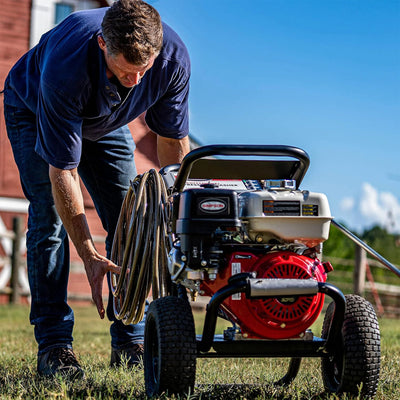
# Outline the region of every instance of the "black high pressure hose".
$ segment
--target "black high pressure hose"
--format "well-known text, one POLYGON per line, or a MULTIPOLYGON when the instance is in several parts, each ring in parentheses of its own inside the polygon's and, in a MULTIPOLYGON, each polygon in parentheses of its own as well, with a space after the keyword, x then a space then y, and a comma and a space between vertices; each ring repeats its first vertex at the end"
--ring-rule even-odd
POLYGON ((167 257, 171 247, 170 239, 167 233, 167 214, 166 210, 167 198, 167 191, 161 175, 153 169, 143 174, 138 176, 132 181, 124 200, 115 232, 111 254, 111 260, 121 267, 121 274, 111 274, 111 287, 114 298, 114 311, 116 318, 122 320, 124 324, 137 323, 143 319, 146 300, 151 290, 153 299, 165 296, 170 292, 171 286, 167 263, 167 257))

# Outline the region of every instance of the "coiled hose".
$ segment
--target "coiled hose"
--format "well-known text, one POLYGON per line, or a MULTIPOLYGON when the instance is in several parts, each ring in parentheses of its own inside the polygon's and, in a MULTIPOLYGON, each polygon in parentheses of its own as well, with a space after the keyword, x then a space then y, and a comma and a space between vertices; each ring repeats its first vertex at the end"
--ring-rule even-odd
POLYGON ((125 324, 135 324, 141 321, 144 315, 146 299, 152 290, 153 299, 166 296, 171 290, 171 284, 167 264, 167 257, 172 245, 171 241, 167 233, 167 193, 164 181, 159 173, 155 169, 149 171, 136 177, 131 183, 122 205, 113 242, 111 254, 111 260, 122 268, 120 274, 111 273, 111 288, 114 299, 114 315, 125 324))

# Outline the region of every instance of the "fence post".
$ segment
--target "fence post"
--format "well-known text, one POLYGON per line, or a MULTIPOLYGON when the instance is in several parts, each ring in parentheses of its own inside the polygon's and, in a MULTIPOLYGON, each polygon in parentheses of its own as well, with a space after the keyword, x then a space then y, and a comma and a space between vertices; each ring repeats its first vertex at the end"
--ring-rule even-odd
POLYGON ((353 277, 354 279, 354 293, 358 295, 363 296, 364 294, 366 274, 366 266, 367 262, 366 251, 362 248, 356 244, 355 255, 355 265, 353 277))
POLYGON ((12 250, 11 261, 11 277, 10 281, 11 291, 10 295, 9 302, 13 304, 17 304, 20 298, 19 281, 19 271, 21 264, 21 251, 22 229, 23 219, 20 217, 13 217, 13 230, 14 234, 12 250))

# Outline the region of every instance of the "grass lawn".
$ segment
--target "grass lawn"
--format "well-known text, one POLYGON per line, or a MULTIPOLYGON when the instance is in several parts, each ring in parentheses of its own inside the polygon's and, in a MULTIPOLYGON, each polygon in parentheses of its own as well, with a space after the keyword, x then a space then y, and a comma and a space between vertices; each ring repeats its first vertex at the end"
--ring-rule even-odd
MULTIPOLYGON (((33 328, 28 322, 29 310, 28 306, 9 306, 1 305, 0 310, 0 399, 22 399, 33 398, 66 399, 145 399, 143 371, 139 369, 130 370, 125 367, 112 369, 108 366, 110 354, 109 322, 99 320, 94 306, 75 307, 76 322, 74 334, 74 348, 86 373, 86 379, 79 382, 67 382, 61 379, 40 378, 36 374, 36 345, 33 335, 33 328)), ((194 394, 185 398, 198 399, 293 399, 299 400, 314 399, 340 399, 335 395, 324 394, 319 359, 304 359, 298 377, 288 388, 276 388, 271 384, 286 373, 287 359, 271 359, 197 359, 196 389, 194 394)), ((380 319, 382 346, 381 377, 376 400, 400 400, 400 324, 398 320, 380 319)), ((318 336, 322 322, 320 317, 312 331, 318 336)), ((195 315, 197 322, 204 316, 202 312, 199 316, 195 315)), ((160 399, 172 398, 165 395, 160 399)))

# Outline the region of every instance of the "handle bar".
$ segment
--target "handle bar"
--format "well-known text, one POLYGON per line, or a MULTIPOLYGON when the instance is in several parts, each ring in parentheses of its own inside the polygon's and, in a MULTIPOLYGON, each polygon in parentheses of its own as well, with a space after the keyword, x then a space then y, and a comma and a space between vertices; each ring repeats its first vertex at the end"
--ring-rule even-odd
POLYGON ((254 156, 277 157, 291 157, 297 159, 299 162, 299 166, 297 172, 297 180, 300 182, 303 178, 309 166, 310 162, 308 154, 303 150, 297 147, 281 145, 209 145, 197 148, 188 153, 183 159, 174 184, 173 192, 180 192, 182 191, 189 176, 193 165, 196 161, 202 158, 219 155, 224 156, 254 156))

